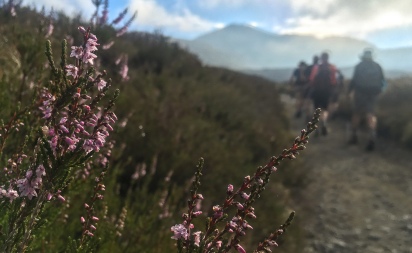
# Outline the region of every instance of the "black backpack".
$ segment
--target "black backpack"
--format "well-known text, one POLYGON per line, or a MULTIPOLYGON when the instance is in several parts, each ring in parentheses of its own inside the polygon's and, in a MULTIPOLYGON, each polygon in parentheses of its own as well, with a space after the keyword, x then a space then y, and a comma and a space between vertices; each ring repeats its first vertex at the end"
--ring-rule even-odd
POLYGON ((355 77, 355 89, 363 93, 367 93, 372 95, 375 94, 375 95, 380 93, 383 85, 383 76, 382 71, 380 67, 377 63, 370 61, 372 62, 363 62, 358 65, 356 69, 357 73, 355 77))
POLYGON ((322 64, 318 65, 318 71, 314 79, 313 84, 314 91, 318 91, 320 92, 325 91, 325 92, 330 90, 332 88, 331 71, 329 64, 322 64))

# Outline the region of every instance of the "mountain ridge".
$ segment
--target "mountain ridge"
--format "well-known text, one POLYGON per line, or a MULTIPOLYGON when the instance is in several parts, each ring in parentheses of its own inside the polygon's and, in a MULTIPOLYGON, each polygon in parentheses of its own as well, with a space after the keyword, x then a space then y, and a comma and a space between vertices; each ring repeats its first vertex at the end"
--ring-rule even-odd
MULTIPOLYGON (((376 61, 380 63, 384 68, 396 74, 394 76, 407 74, 411 72, 409 63, 412 62, 412 47, 408 47, 385 49, 378 48, 370 42, 349 37, 335 36, 320 38, 308 35, 283 35, 269 32, 261 29, 246 25, 238 24, 232 24, 225 27, 199 36, 192 40, 175 40, 180 46, 197 55, 204 65, 208 65, 227 68, 248 73, 253 72, 258 75, 264 70, 275 69, 291 69, 296 67, 298 62, 303 60, 310 64, 313 55, 319 54, 324 51, 330 52, 330 61, 340 68, 353 68, 359 61, 359 57, 365 48, 372 48, 376 56, 376 61)), ((280 79, 285 80, 284 75, 280 79)), ((260 76, 267 78, 264 74, 260 76)))

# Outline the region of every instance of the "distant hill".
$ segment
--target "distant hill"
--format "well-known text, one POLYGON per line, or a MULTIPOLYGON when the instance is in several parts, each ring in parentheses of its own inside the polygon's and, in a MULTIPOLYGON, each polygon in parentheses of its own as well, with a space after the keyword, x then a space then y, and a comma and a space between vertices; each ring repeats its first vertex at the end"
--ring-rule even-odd
POLYGON ((376 59, 391 76, 395 76, 407 74, 410 72, 412 60, 412 48, 387 49, 387 50, 380 49, 369 42, 345 37, 331 37, 320 39, 312 36, 282 35, 271 33, 252 27, 244 25, 235 24, 203 35, 193 40, 177 40, 180 46, 197 55, 204 64, 214 66, 224 67, 262 76, 271 80, 282 81, 289 79, 291 70, 296 66, 299 61, 303 60, 309 63, 314 55, 326 50, 330 52, 331 62, 343 69, 352 68, 359 60, 359 56, 365 48, 374 48, 376 55, 376 59))

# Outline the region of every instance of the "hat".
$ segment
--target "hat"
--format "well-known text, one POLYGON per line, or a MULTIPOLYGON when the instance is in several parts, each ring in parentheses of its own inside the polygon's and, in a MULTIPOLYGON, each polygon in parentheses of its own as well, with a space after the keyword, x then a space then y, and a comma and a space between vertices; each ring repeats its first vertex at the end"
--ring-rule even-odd
POLYGON ((365 49, 362 55, 360 55, 361 60, 362 59, 371 60, 373 59, 373 53, 371 49, 365 49))

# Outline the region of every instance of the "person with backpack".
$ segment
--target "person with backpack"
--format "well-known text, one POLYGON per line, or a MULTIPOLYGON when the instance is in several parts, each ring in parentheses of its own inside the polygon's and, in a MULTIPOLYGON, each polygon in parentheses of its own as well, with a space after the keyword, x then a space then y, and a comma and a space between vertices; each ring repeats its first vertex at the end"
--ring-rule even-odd
POLYGON ((351 135, 349 140, 349 144, 357 144, 358 142, 357 132, 362 114, 366 116, 367 124, 369 131, 369 139, 365 150, 372 151, 375 147, 376 137, 377 117, 375 116, 374 109, 376 104, 376 100, 378 96, 382 91, 386 84, 383 72, 381 66, 373 60, 373 53, 371 49, 365 49, 361 58, 361 62, 356 65, 353 76, 348 89, 349 94, 353 93, 353 111, 351 123, 351 135))
POLYGON ((328 134, 327 122, 328 118, 328 110, 330 99, 337 82, 336 76, 337 72, 337 68, 333 65, 329 63, 329 55, 327 52, 323 52, 320 58, 321 62, 319 65, 315 65, 312 70, 310 76, 311 95, 315 109, 320 107, 322 110, 320 118, 321 132, 323 136, 328 134))
POLYGON ((307 66, 307 64, 303 61, 301 61, 296 69, 294 70, 290 79, 290 85, 291 83, 294 87, 294 91, 296 102, 296 108, 295 117, 298 118, 301 116, 305 106, 304 101, 305 93, 307 89, 308 77, 306 72, 307 66))
POLYGON ((312 64, 307 67, 306 70, 306 75, 308 78, 308 83, 307 88, 305 93, 304 102, 306 109, 306 115, 305 122, 309 122, 310 121, 313 114, 313 102, 311 96, 313 95, 311 95, 310 76, 313 68, 319 64, 319 57, 316 55, 314 55, 312 59, 312 64))

